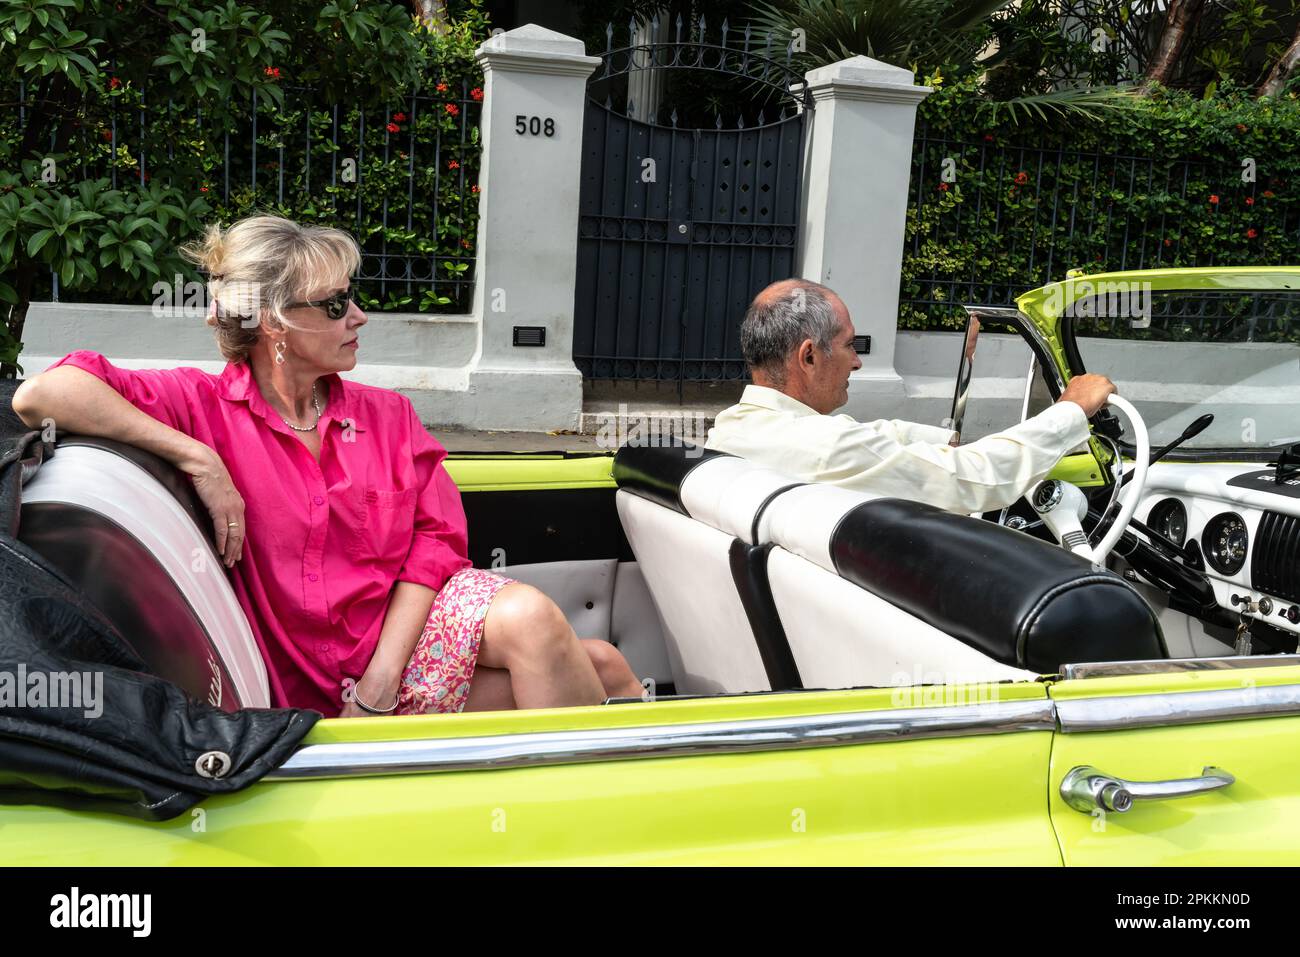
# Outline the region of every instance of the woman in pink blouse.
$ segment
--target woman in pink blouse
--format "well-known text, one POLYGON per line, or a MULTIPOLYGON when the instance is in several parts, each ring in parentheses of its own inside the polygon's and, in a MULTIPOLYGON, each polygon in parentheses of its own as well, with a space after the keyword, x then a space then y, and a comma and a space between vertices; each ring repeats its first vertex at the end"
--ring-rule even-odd
POLYGON ((258 215, 223 230, 214 226, 188 254, 209 273, 213 307, 209 316, 227 364, 219 376, 193 368, 154 370, 118 368, 97 353, 75 351, 17 389, 12 406, 29 426, 51 417, 61 430, 118 439, 162 456, 190 476, 214 523, 215 545, 266 661, 274 705, 313 708, 328 716, 594 705, 608 695, 639 695, 642 688, 621 654, 605 641, 580 641, 555 603, 533 587, 470 566, 465 515, 457 489, 442 465, 446 450, 424 430, 409 400, 396 392, 345 381, 337 374, 355 368, 365 315, 353 301, 348 282, 361 263, 357 244, 344 232, 258 215))

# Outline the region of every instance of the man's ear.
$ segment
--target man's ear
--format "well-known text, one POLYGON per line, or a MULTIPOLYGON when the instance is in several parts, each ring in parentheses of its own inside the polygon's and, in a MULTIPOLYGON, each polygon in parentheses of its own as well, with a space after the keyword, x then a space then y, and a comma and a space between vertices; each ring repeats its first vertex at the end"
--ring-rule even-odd
POLYGON ((815 360, 814 355, 816 351, 815 345, 811 339, 806 339, 799 345, 798 354, 800 362, 811 365, 815 360))

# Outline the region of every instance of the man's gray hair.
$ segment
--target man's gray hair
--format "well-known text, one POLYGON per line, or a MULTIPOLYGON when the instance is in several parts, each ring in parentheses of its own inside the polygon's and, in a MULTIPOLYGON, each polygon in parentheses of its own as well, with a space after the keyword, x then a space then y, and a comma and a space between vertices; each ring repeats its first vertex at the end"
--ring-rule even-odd
POLYGON ((770 287, 759 293, 750 305, 740 326, 740 343, 743 356, 751 370, 760 370, 780 388, 784 383, 788 358, 802 341, 809 339, 829 357, 833 352, 835 337, 841 328, 829 297, 835 293, 823 285, 808 280, 793 280, 784 282, 784 288, 774 294, 770 287))

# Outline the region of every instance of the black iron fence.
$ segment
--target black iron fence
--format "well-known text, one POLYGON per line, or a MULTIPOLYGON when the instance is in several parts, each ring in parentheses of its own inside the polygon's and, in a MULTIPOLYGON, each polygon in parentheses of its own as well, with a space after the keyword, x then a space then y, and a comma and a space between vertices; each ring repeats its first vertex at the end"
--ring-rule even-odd
MULTIPOLYGON (((285 86, 283 107, 255 95, 233 124, 218 125, 201 110, 180 111, 161 84, 117 102, 103 114, 76 121, 64 155, 78 157, 73 169, 59 169, 58 184, 74 190, 77 182, 106 178, 112 187, 161 183, 207 205, 202 220, 228 222, 256 211, 273 211, 301 221, 344 228, 355 236, 364 252, 358 282, 365 306, 449 313, 468 311, 472 294, 478 209, 479 125, 483 93, 475 79, 460 78, 379 109, 325 99, 306 88, 285 86)), ((0 110, 3 134, 14 147, 32 106, 29 89, 20 87, 17 99, 0 110)), ((51 275, 36 297, 62 299, 58 275, 51 275)), ((78 299, 112 298, 110 290, 71 293, 78 299)))
POLYGON ((1280 265, 1300 260, 1300 205, 1283 178, 1270 172, 1267 159, 1225 150, 1218 154, 1141 156, 1005 143, 988 133, 982 141, 960 140, 920 125, 915 138, 900 297, 900 328, 957 328, 965 321, 960 303, 1009 305, 1023 292, 1063 278, 1070 268, 1089 272, 1168 267, 1228 265, 1280 265))

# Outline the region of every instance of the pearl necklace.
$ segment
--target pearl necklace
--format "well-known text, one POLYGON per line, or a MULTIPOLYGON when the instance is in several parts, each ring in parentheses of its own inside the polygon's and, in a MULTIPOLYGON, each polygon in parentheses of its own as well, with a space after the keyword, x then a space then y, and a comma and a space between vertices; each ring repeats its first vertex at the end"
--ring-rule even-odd
POLYGON ((315 423, 310 427, 303 427, 297 426, 287 420, 285 417, 281 416, 283 422, 290 428, 298 432, 310 432, 315 431, 319 423, 322 413, 321 407, 317 393, 317 388, 314 382, 312 390, 312 399, 317 418, 315 423))

